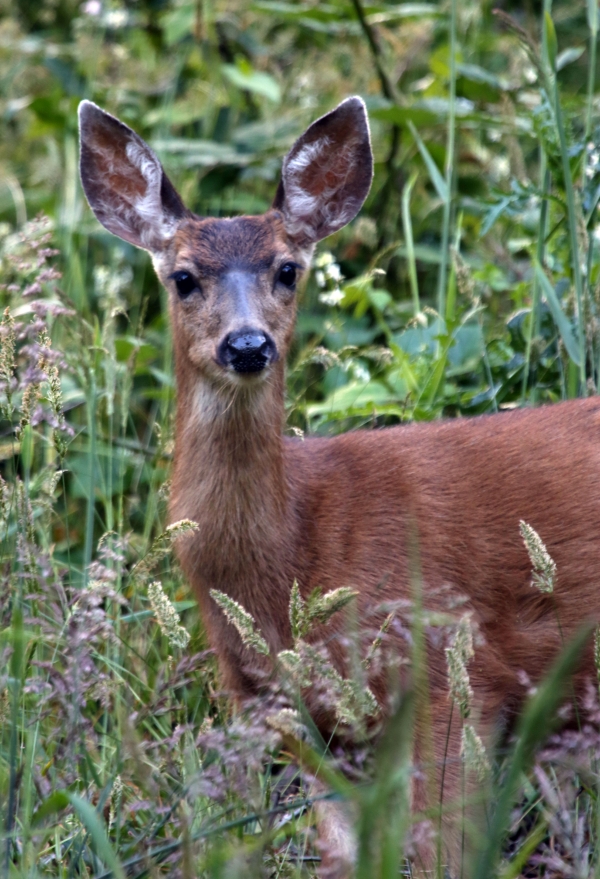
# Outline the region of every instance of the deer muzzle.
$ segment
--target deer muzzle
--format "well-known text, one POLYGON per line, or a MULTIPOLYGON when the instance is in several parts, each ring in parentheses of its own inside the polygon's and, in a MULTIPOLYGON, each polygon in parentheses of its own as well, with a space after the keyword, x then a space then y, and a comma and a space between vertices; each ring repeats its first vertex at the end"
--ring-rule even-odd
POLYGON ((242 374, 260 373, 271 363, 277 359, 277 350, 274 342, 268 334, 259 330, 250 328, 245 328, 228 334, 219 345, 217 356, 217 360, 221 366, 232 369, 236 372, 242 374))

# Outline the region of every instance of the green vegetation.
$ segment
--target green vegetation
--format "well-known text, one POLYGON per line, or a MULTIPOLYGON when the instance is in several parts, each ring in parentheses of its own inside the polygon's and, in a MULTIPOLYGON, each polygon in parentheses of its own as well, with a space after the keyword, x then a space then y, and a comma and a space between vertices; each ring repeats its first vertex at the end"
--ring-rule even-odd
MULTIPOLYGON (((317 859, 306 791, 277 783, 277 770, 293 756, 355 806, 359 877, 394 877, 428 816, 410 817, 408 802, 414 705, 408 693, 372 754, 364 727, 373 697, 360 678, 344 681, 302 639, 314 620, 340 611, 352 622, 352 596, 293 598, 295 645, 282 660, 290 679, 311 673, 327 681, 340 720, 365 737, 364 762, 350 767, 316 738, 308 717, 279 707, 270 721, 260 711, 232 718, 191 596, 170 554, 172 538, 192 523, 165 529, 174 388, 166 302, 146 255, 107 234, 92 217, 78 183, 76 109, 84 96, 115 113, 153 145, 187 204, 199 214, 261 213, 274 196, 281 157, 307 124, 349 94, 360 93, 369 107, 376 163, 374 188, 358 220, 322 244, 303 297, 288 386, 288 430, 327 435, 352 428, 478 413, 596 393, 600 374, 599 109, 596 72, 597 5, 544 1, 544 8, 509 3, 496 15, 488 3, 368 3, 357 0, 256 0, 41 0, 37 3, 0 0, 0 456, 0 567, 0 875, 8 877, 226 877, 314 875, 317 859)), ((585 728, 533 761, 576 653, 573 645, 528 707, 514 748, 494 765, 489 787, 502 789, 479 862, 465 866, 465 876, 534 876, 599 876, 596 735, 585 728)), ((423 659, 417 620, 413 661, 423 659)), ((246 619, 256 645, 263 639, 246 619)))

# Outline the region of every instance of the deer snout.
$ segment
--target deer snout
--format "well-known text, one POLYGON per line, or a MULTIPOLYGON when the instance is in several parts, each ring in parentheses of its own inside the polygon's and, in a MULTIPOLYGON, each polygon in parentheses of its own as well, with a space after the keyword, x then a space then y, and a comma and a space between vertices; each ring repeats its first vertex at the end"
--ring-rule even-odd
POLYGON ((243 329, 228 334, 219 345, 217 359, 221 366, 233 368, 237 372, 243 374, 257 373, 266 368, 269 364, 277 359, 277 350, 275 344, 268 334, 254 329, 243 329))

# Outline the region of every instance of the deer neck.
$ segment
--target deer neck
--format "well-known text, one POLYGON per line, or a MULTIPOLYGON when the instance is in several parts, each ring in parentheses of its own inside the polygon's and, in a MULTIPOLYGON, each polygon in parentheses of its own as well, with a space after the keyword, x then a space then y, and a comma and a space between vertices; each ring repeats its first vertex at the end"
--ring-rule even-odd
POLYGON ((175 458, 170 509, 172 521, 188 518, 198 523, 198 532, 185 545, 180 555, 188 577, 205 588, 217 588, 239 596, 255 582, 271 576, 278 563, 283 574, 283 541, 290 536, 285 524, 289 516, 289 500, 285 474, 282 431, 284 378, 282 365, 277 366, 262 386, 225 392, 178 370, 178 397, 175 458))

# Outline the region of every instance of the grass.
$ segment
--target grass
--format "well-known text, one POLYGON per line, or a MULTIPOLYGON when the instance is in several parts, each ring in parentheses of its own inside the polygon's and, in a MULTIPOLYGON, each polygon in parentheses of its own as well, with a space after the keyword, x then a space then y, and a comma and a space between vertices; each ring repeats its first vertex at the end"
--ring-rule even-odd
MULTIPOLYGON (((599 368, 597 206, 600 190, 600 158, 593 142, 597 129, 596 62, 597 11, 591 2, 586 16, 565 3, 544 4, 545 17, 491 18, 483 7, 457 4, 418 10, 354 4, 215 4, 167 3, 157 15, 151 4, 102 8, 99 16, 65 4, 5 13, 0 26, 1 166, 6 184, 0 191, 2 308, 0 379, 2 385, 0 663, 0 872, 7 877, 313 876, 318 862, 310 803, 330 794, 294 787, 282 793, 280 780, 292 759, 330 784, 335 796, 352 804, 359 843, 358 876, 395 877, 436 815, 411 815, 408 806, 415 716, 427 711, 416 693, 399 700, 387 730, 376 743, 364 731, 371 705, 359 699, 361 681, 340 682, 300 641, 310 610, 299 611, 297 655, 328 688, 326 693, 365 745, 359 762, 318 738, 308 718, 257 705, 246 717, 232 713, 189 592, 172 558, 165 523, 172 435, 173 381, 166 304, 144 256, 100 231, 86 210, 76 179, 75 106, 86 96, 119 113, 151 140, 161 140, 168 170, 195 209, 206 214, 265 210, 274 189, 278 159, 304 124, 353 90, 368 97, 377 162, 374 190, 361 219, 329 242, 305 294, 289 375, 288 422, 290 429, 325 435, 353 428, 482 412, 596 392, 599 368)), ((542 741, 578 646, 571 645, 524 713, 516 740, 493 760, 484 812, 490 830, 477 862, 465 862, 464 876, 598 876, 597 733, 589 726, 542 741)), ((416 678, 428 671, 416 636, 416 678)), ((280 686, 289 695, 292 656, 280 686)))

